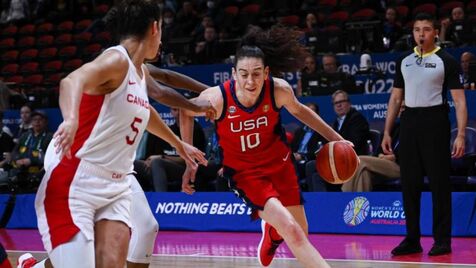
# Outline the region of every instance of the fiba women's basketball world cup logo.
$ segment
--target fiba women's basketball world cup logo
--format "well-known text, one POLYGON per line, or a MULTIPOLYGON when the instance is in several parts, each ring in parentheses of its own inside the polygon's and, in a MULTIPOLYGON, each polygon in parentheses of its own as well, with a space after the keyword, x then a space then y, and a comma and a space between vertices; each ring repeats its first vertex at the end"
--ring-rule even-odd
POLYGON ((354 226, 358 225, 364 221, 367 216, 368 215, 370 206, 369 207, 369 202, 365 197, 359 196, 360 197, 356 197, 348 203, 345 209, 343 214, 343 218, 346 224, 350 226, 354 226))

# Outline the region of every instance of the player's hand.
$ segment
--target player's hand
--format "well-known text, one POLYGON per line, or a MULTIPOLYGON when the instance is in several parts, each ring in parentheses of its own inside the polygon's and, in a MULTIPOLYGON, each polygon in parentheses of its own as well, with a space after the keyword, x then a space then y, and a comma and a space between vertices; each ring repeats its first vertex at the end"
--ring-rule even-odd
POLYGON ((71 147, 73 143, 75 135, 77 131, 78 127, 78 120, 65 120, 59 125, 58 129, 53 136, 55 141, 54 145, 56 148, 56 153, 60 153, 60 160, 65 155, 69 160, 71 157, 71 147))
POLYGON ((384 153, 385 154, 390 155, 388 154, 393 154, 392 145, 392 139, 389 134, 384 134, 381 145, 384 153))
POLYGON ((355 147, 353 143, 351 141, 343 139, 344 140, 339 140, 339 142, 343 142, 348 144, 349 145, 353 147, 355 147))
POLYGON ((177 153, 185 160, 186 165, 186 169, 183 175, 182 180, 182 191, 188 194, 192 194, 195 191, 193 185, 195 178, 196 172, 198 168, 198 164, 195 161, 196 158, 199 163, 208 163, 204 157, 203 152, 190 145, 186 143, 181 141, 180 145, 176 149, 177 153))
POLYGON ((465 138, 462 136, 457 136, 455 139, 452 150, 452 158, 459 158, 463 156, 465 152, 465 138))
POLYGON ((201 100, 197 98, 190 101, 195 104, 198 108, 193 112, 201 113, 205 113, 206 119, 209 120, 215 120, 217 115, 217 111, 216 110, 213 106, 211 102, 208 100, 201 100))
POLYGON ((193 194, 195 191, 195 184, 194 186, 195 177, 197 169, 198 164, 190 165, 188 164, 190 163, 186 163, 186 168, 184 173, 182 177, 182 192, 184 192, 188 194, 193 194))

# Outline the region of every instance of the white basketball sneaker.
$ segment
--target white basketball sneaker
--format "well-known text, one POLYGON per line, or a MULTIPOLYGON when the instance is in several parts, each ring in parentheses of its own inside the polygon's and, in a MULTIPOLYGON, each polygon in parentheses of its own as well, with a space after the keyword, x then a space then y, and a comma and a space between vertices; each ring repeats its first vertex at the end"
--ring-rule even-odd
POLYGON ((29 253, 25 253, 18 258, 17 264, 17 268, 30 268, 34 266, 37 262, 37 260, 29 253))

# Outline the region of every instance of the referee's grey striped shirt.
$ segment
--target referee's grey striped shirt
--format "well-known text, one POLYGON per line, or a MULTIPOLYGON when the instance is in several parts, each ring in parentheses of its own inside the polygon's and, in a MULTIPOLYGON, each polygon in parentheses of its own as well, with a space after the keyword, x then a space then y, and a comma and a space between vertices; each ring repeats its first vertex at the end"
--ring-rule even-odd
POLYGON ((396 73, 393 87, 404 89, 405 105, 409 107, 427 107, 439 105, 447 102, 447 90, 452 89, 464 89, 460 80, 460 66, 456 60, 449 54, 437 46, 433 51, 426 53, 421 57, 417 47, 413 50, 405 54, 397 61, 396 68, 396 73))

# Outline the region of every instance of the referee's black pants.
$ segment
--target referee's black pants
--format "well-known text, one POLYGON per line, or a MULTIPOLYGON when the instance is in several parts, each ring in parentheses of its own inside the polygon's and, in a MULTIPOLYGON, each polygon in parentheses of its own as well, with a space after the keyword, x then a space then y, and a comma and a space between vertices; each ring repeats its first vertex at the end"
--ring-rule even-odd
POLYGON ((406 219, 407 239, 413 242, 419 242, 421 234, 420 229, 420 203, 424 180, 424 176, 428 176, 430 189, 432 193, 433 215, 433 236, 436 244, 451 244, 451 228, 452 214, 450 174, 451 155, 450 146, 450 125, 447 105, 440 105, 431 107, 419 108, 406 108, 401 116, 400 145, 399 149, 403 200, 406 219))

